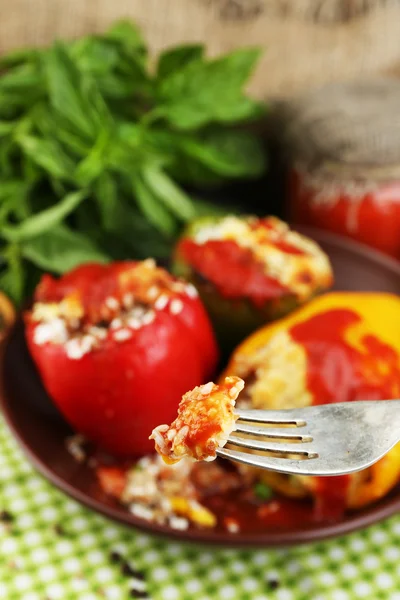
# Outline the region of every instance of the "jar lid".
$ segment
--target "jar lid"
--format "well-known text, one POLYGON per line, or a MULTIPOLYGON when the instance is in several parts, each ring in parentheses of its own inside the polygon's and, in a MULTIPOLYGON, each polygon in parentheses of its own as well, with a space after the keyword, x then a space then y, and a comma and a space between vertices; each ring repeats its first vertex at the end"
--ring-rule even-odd
POLYGON ((380 78, 366 81, 327 85, 315 91, 278 104, 276 114, 277 120, 282 127, 284 144, 293 159, 304 164, 309 168, 338 171, 354 176, 359 172, 363 174, 367 168, 371 176, 371 169, 381 176, 391 176, 395 173, 400 174, 400 80, 380 78))

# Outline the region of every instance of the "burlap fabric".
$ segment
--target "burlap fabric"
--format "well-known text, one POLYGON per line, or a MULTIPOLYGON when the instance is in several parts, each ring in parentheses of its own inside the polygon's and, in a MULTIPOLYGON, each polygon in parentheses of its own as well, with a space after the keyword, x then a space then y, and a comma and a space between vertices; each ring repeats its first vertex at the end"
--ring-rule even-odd
POLYGON ((256 44, 266 48, 265 54, 251 84, 251 91, 260 98, 286 96, 327 82, 353 78, 365 74, 400 72, 400 0, 395 0, 0 0, 0 52, 23 45, 43 45, 58 37, 76 37, 88 32, 104 30, 115 18, 130 16, 141 24, 154 54, 166 46, 190 40, 206 41, 211 54, 227 51, 239 45, 256 44))
POLYGON ((359 176, 363 178, 367 172, 369 178, 388 179, 400 177, 400 81, 395 79, 375 78, 373 79, 342 84, 329 84, 311 93, 301 95, 290 100, 278 104, 274 114, 274 128, 279 130, 279 134, 290 159, 311 169, 326 172, 330 171, 353 178, 359 176))

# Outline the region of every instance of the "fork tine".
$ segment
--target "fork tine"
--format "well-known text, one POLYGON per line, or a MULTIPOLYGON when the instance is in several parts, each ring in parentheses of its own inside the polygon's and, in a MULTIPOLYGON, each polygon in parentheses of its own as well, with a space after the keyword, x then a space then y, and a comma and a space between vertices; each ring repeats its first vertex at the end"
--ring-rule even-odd
POLYGON ((266 424, 285 425, 293 425, 299 427, 306 425, 306 422, 302 419, 298 417, 298 410, 271 410, 249 409, 236 409, 235 411, 238 415, 240 420, 244 421, 261 422, 266 424))
POLYGON ((312 437, 307 430, 292 428, 269 428, 251 425, 237 421, 235 431, 246 434, 260 436, 273 439, 279 438, 291 441, 300 441, 307 442, 312 440, 312 437))
POLYGON ((228 438, 228 443, 233 445, 251 449, 255 449, 263 451, 274 452, 288 454, 295 454, 307 457, 311 454, 315 456, 318 455, 314 452, 310 443, 296 444, 291 443, 287 444, 279 443, 270 443, 266 441, 253 440, 246 437, 239 437, 231 434, 228 438))
MULTIPOLYGON (((308 457, 313 460, 304 460, 283 458, 267 457, 254 454, 248 454, 244 452, 229 449, 225 447, 217 450, 218 456, 236 461, 241 463, 274 471, 288 474, 309 475, 310 473, 310 465, 314 463, 314 461, 318 461, 318 458, 312 456, 308 457)), ((318 474, 318 468, 315 474, 318 474)))

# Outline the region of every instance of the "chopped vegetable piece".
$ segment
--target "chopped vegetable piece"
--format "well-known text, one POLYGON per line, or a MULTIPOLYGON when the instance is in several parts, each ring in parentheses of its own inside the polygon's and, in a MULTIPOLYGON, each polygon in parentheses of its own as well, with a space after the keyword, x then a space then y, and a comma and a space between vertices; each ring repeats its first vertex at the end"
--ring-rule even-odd
POLYGON ((254 487, 254 492, 257 497, 262 500, 268 500, 273 496, 273 492, 271 488, 264 483, 260 481, 260 482, 256 483, 254 487))

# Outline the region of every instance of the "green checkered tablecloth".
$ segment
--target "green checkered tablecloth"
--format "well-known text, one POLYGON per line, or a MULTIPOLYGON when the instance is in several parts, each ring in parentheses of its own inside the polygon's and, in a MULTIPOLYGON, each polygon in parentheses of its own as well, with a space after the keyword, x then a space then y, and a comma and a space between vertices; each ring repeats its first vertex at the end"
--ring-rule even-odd
POLYGON ((200 548, 154 538, 116 524, 82 507, 54 488, 30 467, 0 418, 0 511, 10 512, 11 523, 0 525, 0 598, 7 600, 119 600, 143 597, 157 600, 400 600, 400 515, 361 532, 328 542, 288 549, 243 551, 200 548))

